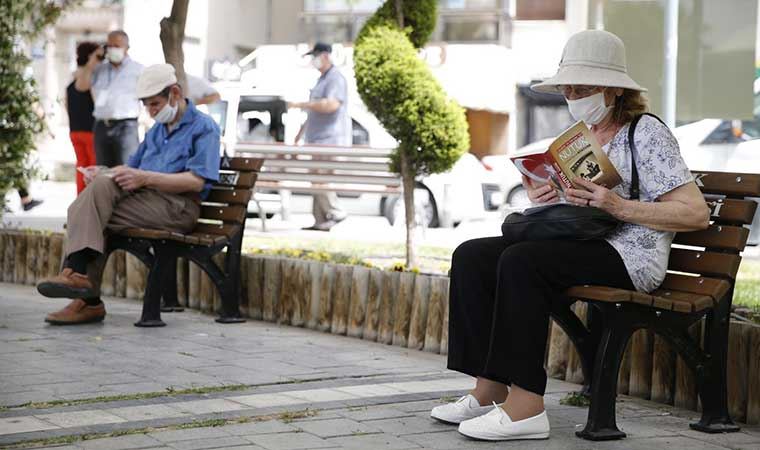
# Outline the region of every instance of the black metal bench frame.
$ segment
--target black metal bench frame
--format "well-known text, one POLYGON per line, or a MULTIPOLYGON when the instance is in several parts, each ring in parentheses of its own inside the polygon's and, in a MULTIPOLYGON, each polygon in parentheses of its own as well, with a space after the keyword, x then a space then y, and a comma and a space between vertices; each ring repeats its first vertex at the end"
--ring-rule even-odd
POLYGON ((702 411, 701 420, 689 425, 692 429, 708 433, 738 432, 739 427, 733 422, 728 411, 727 384, 727 362, 728 334, 736 271, 749 234, 745 225, 751 224, 757 204, 747 198, 760 195, 760 175, 711 172, 695 172, 697 183, 704 193, 711 209, 712 226, 698 236, 713 236, 721 231, 733 233, 736 244, 711 247, 709 241, 677 235, 674 243, 702 247, 704 255, 728 255, 736 264, 735 270, 727 269, 728 277, 709 272, 691 280, 695 285, 690 292, 673 292, 674 297, 667 297, 671 292, 649 295, 624 290, 590 286, 574 287, 567 291, 568 302, 554 304, 551 316, 566 333, 578 352, 585 381, 583 392, 591 401, 585 428, 575 433, 578 437, 594 441, 621 439, 627 435, 617 427, 615 406, 619 368, 628 342, 637 329, 648 328, 663 338, 675 349, 695 375, 702 411), (741 219, 724 220, 719 212, 725 200, 743 204, 741 219), (575 300, 588 302, 587 325, 569 308, 575 300), (694 340, 687 329, 704 318, 705 322, 702 340, 694 340), (712 298, 709 307, 705 303, 709 292, 724 292, 712 298))

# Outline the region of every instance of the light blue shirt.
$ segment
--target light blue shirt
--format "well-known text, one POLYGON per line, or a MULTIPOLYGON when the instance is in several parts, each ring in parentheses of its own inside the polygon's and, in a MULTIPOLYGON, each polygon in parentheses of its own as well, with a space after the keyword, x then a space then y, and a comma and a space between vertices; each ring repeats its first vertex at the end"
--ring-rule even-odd
POLYGON ((310 93, 310 101, 331 98, 339 101, 341 106, 333 113, 324 113, 308 110, 304 139, 306 143, 325 144, 343 146, 352 146, 351 120, 348 111, 348 96, 346 79, 334 65, 328 71, 321 75, 316 84, 310 93))
POLYGON ((140 115, 141 106, 136 94, 137 81, 143 70, 143 66, 127 56, 117 68, 109 62, 102 63, 94 70, 91 88, 95 105, 93 115, 96 119, 103 120, 107 119, 111 120, 118 119, 136 118, 140 115))
POLYGON ((188 106, 176 127, 169 133, 165 124, 157 123, 147 132, 145 138, 136 151, 129 159, 128 166, 144 170, 165 173, 179 173, 189 171, 206 180, 201 196, 202 200, 207 197, 212 183, 218 181, 219 177, 220 155, 220 132, 219 128, 212 118, 196 109, 192 101, 188 101, 188 106))

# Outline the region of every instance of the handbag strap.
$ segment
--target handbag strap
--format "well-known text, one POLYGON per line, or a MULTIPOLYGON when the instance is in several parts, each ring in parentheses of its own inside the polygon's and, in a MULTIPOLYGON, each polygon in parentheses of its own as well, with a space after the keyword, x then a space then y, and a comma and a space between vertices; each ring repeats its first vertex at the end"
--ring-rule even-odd
POLYGON ((628 130, 628 141, 631 157, 631 178, 630 199, 634 200, 638 200, 640 196, 639 191, 639 177, 636 163, 635 154, 637 151, 634 139, 634 135, 636 127, 640 119, 645 115, 653 117, 667 127, 663 120, 656 115, 651 113, 643 113, 633 118, 628 130))

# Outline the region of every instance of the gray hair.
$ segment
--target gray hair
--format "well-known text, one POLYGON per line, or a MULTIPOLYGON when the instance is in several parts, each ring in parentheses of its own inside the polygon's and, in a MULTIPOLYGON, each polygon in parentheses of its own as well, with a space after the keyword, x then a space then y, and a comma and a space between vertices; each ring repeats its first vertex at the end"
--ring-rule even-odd
POLYGON ((124 39, 127 45, 128 48, 129 46, 129 37, 127 33, 123 30, 115 30, 108 33, 108 38, 114 37, 118 36, 124 39))

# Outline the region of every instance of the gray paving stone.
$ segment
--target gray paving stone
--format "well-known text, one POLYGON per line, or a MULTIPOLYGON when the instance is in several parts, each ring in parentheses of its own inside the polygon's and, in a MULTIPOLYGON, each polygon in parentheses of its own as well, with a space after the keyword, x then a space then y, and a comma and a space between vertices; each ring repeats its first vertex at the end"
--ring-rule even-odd
POLYGON ((343 418, 341 419, 317 420, 309 422, 301 422, 294 425, 299 429, 323 438, 331 437, 344 436, 359 434, 376 433, 381 430, 372 426, 348 419, 343 418))
POLYGON ((349 436, 332 438, 327 441, 331 444, 337 444, 344 449, 369 450, 382 449, 393 450, 412 449, 421 448, 421 446, 402 438, 386 434, 371 434, 367 435, 349 436))
POLYGON ((290 432, 295 432, 299 430, 295 427, 277 420, 271 420, 267 421, 230 425, 223 427, 224 432, 233 435, 246 436, 251 435, 266 434, 290 432))
POLYGON ((760 449, 760 435, 755 435, 741 431, 736 433, 716 434, 709 434, 687 429, 678 434, 694 439, 711 443, 718 445, 728 446, 732 448, 736 447, 747 446, 751 444, 757 449, 760 449))
POLYGON ((51 423, 34 417, 24 416, 20 417, 0 418, 0 435, 5 435, 55 429, 61 428, 60 427, 51 423))
POLYGON ((153 447, 161 446, 161 442, 146 435, 129 435, 117 437, 83 441, 76 444, 86 450, 122 450, 143 449, 153 447))
POLYGON ((188 413, 182 412, 167 405, 153 404, 154 405, 135 406, 115 408, 102 410, 106 412, 125 419, 129 421, 138 421, 162 418, 166 418, 183 417, 188 415, 188 413))
POLYGON ((682 437, 664 437, 637 439, 627 439, 611 442, 606 447, 610 450, 640 450, 663 449, 692 450, 725 450, 731 448, 727 446, 720 446, 703 441, 682 437))
POLYGON ((204 428, 193 428, 174 430, 162 431, 150 433, 147 435, 161 442, 168 443, 189 440, 209 438, 228 437, 231 433, 227 432, 226 427, 208 427, 204 428))
POLYGON ((444 424, 436 421, 430 418, 410 417, 404 417, 400 418, 385 419, 366 421, 361 423, 377 428, 383 432, 398 436, 402 436, 408 434, 414 434, 430 432, 446 431, 450 430, 451 425, 444 424))
POLYGON ((326 448, 334 446, 334 444, 316 436, 307 433, 299 432, 291 433, 265 434, 247 437, 252 443, 270 450, 288 450, 307 449, 326 448))
MULTIPOLYGON (((491 443, 483 442, 476 442, 467 438, 458 433, 454 427, 454 430, 442 432, 417 434, 404 436, 405 440, 415 443, 426 448, 438 450, 454 450, 463 449, 486 448, 491 443)), ((500 446, 504 446, 502 442, 500 446)))
POLYGON ((109 424, 126 422, 127 420, 104 411, 98 410, 82 410, 84 411, 65 412, 46 414, 38 414, 36 417, 64 428, 78 427, 101 424, 109 424))
POLYGON ((414 413, 406 412, 392 407, 382 406, 367 406, 365 407, 349 408, 349 409, 337 411, 339 412, 337 413, 346 418, 362 422, 362 421, 393 418, 408 417, 415 415, 414 413))
POLYGON ((169 446, 178 450, 197 450, 208 449, 229 448, 233 448, 238 446, 249 445, 249 441, 239 437, 231 436, 226 437, 220 437, 196 440, 186 440, 170 443, 169 446))

